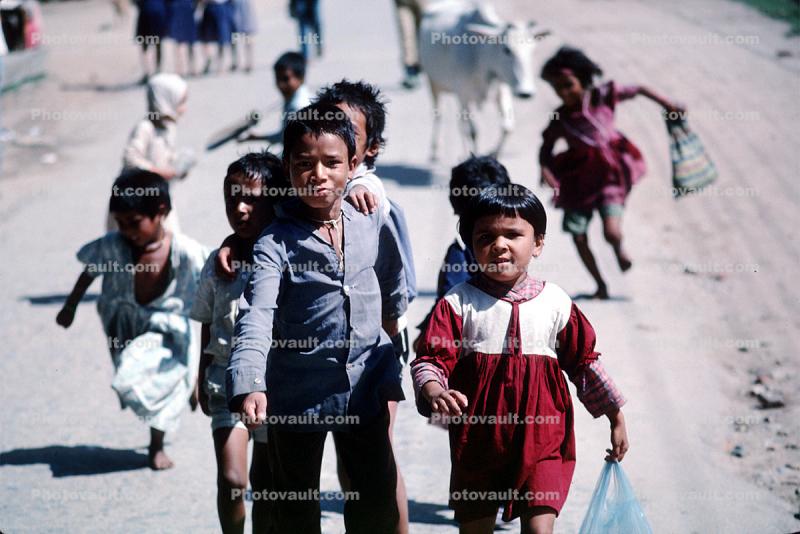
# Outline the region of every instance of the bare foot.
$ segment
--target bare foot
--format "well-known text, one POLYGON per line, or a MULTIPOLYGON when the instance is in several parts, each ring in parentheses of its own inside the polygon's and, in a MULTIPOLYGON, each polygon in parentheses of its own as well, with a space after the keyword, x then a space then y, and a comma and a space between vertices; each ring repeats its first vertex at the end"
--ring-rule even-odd
POLYGON ((607 289, 607 288, 604 284, 603 286, 599 286, 597 290, 592 296, 593 299, 605 300, 609 300, 609 295, 607 289))
POLYGON ((156 470, 165 470, 174 467, 174 463, 166 454, 163 449, 155 451, 151 450, 149 452, 149 465, 151 469, 156 470))
POLYGON ((617 257, 618 263, 620 268, 622 272, 628 271, 632 266, 632 262, 628 255, 624 252, 620 252, 617 257))

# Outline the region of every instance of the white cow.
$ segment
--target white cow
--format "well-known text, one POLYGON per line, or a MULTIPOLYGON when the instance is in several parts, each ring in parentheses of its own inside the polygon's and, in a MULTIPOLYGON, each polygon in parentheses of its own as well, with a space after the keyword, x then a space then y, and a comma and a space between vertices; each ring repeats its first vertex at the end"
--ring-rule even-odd
POLYGON ((482 106, 493 84, 497 84, 497 101, 502 117, 502 134, 494 153, 498 154, 502 148, 507 136, 514 128, 512 93, 520 98, 532 98, 536 91, 531 61, 537 39, 549 35, 548 31, 533 33, 534 23, 507 23, 500 18, 491 5, 455 0, 440 0, 429 5, 423 14, 419 38, 420 63, 429 80, 434 109, 434 121, 430 160, 436 160, 441 120, 438 97, 444 92, 456 94, 460 105, 461 126, 471 152, 477 153, 477 133, 471 111, 482 106))

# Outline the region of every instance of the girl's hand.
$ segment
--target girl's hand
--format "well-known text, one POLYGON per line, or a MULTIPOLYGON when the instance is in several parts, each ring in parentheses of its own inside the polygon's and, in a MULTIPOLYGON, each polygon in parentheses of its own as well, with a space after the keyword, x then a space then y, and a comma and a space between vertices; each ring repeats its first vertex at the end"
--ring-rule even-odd
POLYGON ((462 414, 462 408, 468 407, 468 401, 465 395, 457 390, 451 389, 445 390, 438 382, 432 381, 426 383, 423 387, 423 395, 429 400, 433 412, 459 416, 462 414))
POLYGON ((74 320, 76 309, 74 305, 65 304, 62 308, 57 315, 56 320, 57 324, 61 326, 66 329, 70 327, 74 320))
POLYGON ((605 451, 609 454, 605 457, 605 461, 622 461, 629 448, 629 444, 625 420, 620 409, 615 412, 607 414, 611 425, 611 434, 610 438, 612 448, 605 451))
POLYGON ((677 114, 683 116, 687 113, 687 108, 684 104, 672 101, 664 102, 662 106, 665 112, 671 114, 677 114))

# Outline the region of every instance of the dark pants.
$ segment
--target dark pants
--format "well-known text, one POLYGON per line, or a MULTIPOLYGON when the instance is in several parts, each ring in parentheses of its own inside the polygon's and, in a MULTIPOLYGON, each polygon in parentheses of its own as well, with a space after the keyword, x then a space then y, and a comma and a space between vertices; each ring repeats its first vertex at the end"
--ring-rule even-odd
MULTIPOLYGON (((366 424, 352 425, 350 432, 333 432, 338 453, 351 482, 351 490, 358 497, 345 500, 344 513, 345 528, 348 534, 391 534, 395 532, 399 517, 396 501, 396 466, 388 433, 389 415, 385 408, 380 415, 366 424)), ((269 463, 272 468, 273 488, 276 492, 297 492, 302 495, 319 489, 322 457, 327 432, 294 432, 270 426, 268 439, 269 463)), ((320 502, 305 495, 305 499, 276 499, 273 509, 275 533, 320 534, 320 502)))

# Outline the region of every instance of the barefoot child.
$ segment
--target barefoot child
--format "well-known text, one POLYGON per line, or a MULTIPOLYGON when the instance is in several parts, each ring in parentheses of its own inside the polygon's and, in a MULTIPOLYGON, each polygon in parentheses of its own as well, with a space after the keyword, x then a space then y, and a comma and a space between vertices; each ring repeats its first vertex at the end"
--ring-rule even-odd
MULTIPOLYGON (((240 412, 251 425, 264 422, 269 412, 268 449, 274 491, 308 495, 318 491, 324 442, 328 431, 332 431, 337 449, 358 499, 347 500, 343 510, 348 533, 393 534, 398 522, 395 461, 388 432, 388 401, 403 399, 398 363, 387 333, 397 329, 397 320, 407 309, 402 264, 397 244, 381 235, 392 235, 380 212, 364 216, 342 199, 344 188, 356 165, 354 133, 350 121, 339 117, 341 112, 332 106, 314 105, 299 111, 284 131, 284 162, 298 197, 280 204, 276 218, 253 247, 254 269, 239 305, 233 350, 226 376, 231 409, 240 412)), ((320 501, 313 498, 284 499, 274 502, 275 532, 320 533, 320 501)))
POLYGON ((110 200, 110 210, 120 229, 83 246, 78 253, 78 258, 86 267, 57 317, 57 323, 66 328, 72 324, 77 306, 85 292, 97 276, 103 276, 102 292, 97 304, 115 369, 112 387, 118 394, 122 407, 131 408, 139 418, 150 426, 149 464, 154 471, 171 467, 173 463, 163 450, 165 433, 176 431, 180 413, 192 395, 197 350, 188 315, 198 284, 200 272, 207 255, 205 248, 186 236, 166 230, 164 224, 171 207, 167 183, 159 176, 147 171, 133 170, 123 174, 115 182, 110 200))
POLYGON ((420 414, 428 416, 432 412, 449 424, 452 468, 450 505, 463 533, 492 533, 499 507, 503 505, 505 522, 520 516, 523 532, 550 532, 567 496, 575 464, 572 400, 562 370, 577 387, 578 398, 595 418, 605 414, 611 423, 611 445, 607 459, 621 460, 628 447, 625 423, 620 407, 625 402, 599 363, 592 326, 561 288, 552 283, 537 280, 526 274, 530 260, 541 255, 547 218, 540 202, 527 188, 515 185, 486 189, 467 208, 460 218, 459 231, 464 242, 468 243, 481 269, 475 277, 458 285, 437 303, 427 328, 424 341, 411 367, 420 414), (492 496, 470 501, 463 497, 474 492, 492 496))
MULTIPOLYGON (((243 532, 245 518, 245 505, 242 495, 247 486, 247 455, 248 431, 237 415, 230 412, 227 405, 224 376, 229 360, 238 302, 251 269, 239 269, 239 276, 233 280, 217 276, 214 269, 216 254, 213 250, 203 269, 198 290, 191 313, 191 318, 202 323, 202 348, 198 377, 198 400, 203 412, 211 417, 211 425, 217 461, 218 513, 222 532, 243 532)), ((280 159, 268 153, 249 153, 232 163, 228 168, 224 183, 225 210, 234 235, 229 242, 238 255, 235 261, 252 265, 252 248, 259 235, 274 217, 274 205, 280 197, 280 191, 288 191, 290 185, 284 174, 280 159)), ((266 425, 252 431, 254 441, 251 471, 251 483, 254 491, 262 491, 268 487, 269 469, 266 450, 266 425)), ((268 499, 253 499, 253 532, 266 532, 269 518, 268 499)))
POLYGON ((587 228, 594 211, 599 211, 603 222, 604 237, 614 250, 619 266, 624 273, 633 265, 622 244, 621 219, 626 198, 632 187, 645 174, 645 164, 639 149, 615 128, 614 115, 616 104, 642 94, 670 111, 680 111, 679 106, 643 86, 621 86, 612 81, 599 86, 594 85, 594 77, 602 75, 602 70, 580 50, 563 47, 544 65, 541 75, 553 88, 564 104, 555 111, 555 117, 543 133, 543 142, 539 156, 543 182, 554 188, 556 205, 564 210, 563 230, 571 234, 581 259, 597 284, 596 298, 608 299, 607 286, 600 273, 588 243, 587 228), (567 142, 568 150, 557 155, 553 154, 556 141, 562 138, 567 142))
MULTIPOLYGON (((388 198, 382 182, 375 172, 375 161, 381 149, 385 144, 383 133, 386 121, 386 108, 378 88, 366 83, 342 81, 322 89, 317 96, 318 103, 336 106, 350 118, 356 137, 356 169, 345 189, 345 198, 364 214, 380 210, 394 232, 393 239, 400 243, 408 299, 410 303, 416 295, 416 281, 410 240, 402 208, 388 198)), ((409 354, 408 321, 404 314, 398 319, 398 332, 389 332, 397 355, 404 363, 408 361, 409 354)), ((408 506, 404 480, 398 466, 397 477, 397 494, 400 519, 397 532, 403 534, 408 533, 408 506)), ((398 402, 389 402, 390 419, 389 430, 391 440, 398 402)), ((342 487, 346 490, 349 484, 343 468, 340 462, 337 466, 342 487)))

